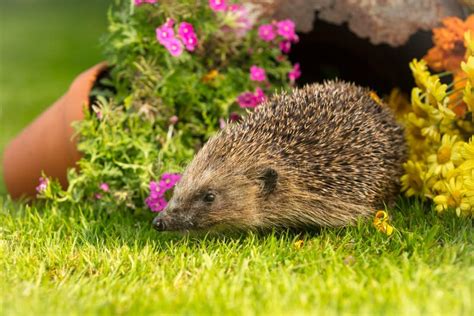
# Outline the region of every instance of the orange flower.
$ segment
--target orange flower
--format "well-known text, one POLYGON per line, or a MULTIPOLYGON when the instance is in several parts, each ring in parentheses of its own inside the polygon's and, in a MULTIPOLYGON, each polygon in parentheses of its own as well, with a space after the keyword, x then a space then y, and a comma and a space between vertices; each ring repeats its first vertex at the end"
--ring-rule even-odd
POLYGON ((212 70, 207 73, 207 74, 202 77, 202 81, 205 83, 207 83, 215 79, 219 74, 219 72, 215 69, 212 70))
POLYGON ((461 62, 465 60, 466 48, 464 37, 465 32, 474 29, 474 15, 471 15, 464 21, 456 17, 448 17, 443 19, 441 27, 433 29, 433 41, 435 46, 429 50, 427 54, 423 58, 427 63, 429 67, 436 71, 449 71, 453 73, 454 89, 456 92, 449 97, 450 101, 448 107, 455 112, 457 117, 463 117, 467 111, 467 107, 465 103, 461 101, 462 97, 462 89, 464 88, 466 75, 462 71, 460 66, 461 62))
POLYGON ((470 15, 465 22, 457 17, 448 17, 443 19, 441 27, 433 29, 433 41, 435 46, 428 51, 427 55, 423 58, 432 69, 436 71, 451 71, 455 73, 460 71, 460 63, 464 60, 466 49, 464 41, 464 34, 466 31, 474 29, 474 15, 470 15))

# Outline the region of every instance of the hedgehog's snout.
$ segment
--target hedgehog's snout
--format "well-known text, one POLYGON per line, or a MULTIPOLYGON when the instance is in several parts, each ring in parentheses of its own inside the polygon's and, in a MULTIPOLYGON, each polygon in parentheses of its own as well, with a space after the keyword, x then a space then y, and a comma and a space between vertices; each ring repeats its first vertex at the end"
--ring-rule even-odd
POLYGON ((170 203, 162 213, 155 217, 152 224, 155 229, 159 231, 173 231, 186 230, 192 228, 193 224, 189 212, 186 212, 180 208, 170 207, 170 203))
POLYGON ((163 220, 162 216, 159 216, 155 217, 152 223, 153 226, 156 230, 161 231, 165 231, 166 229, 166 225, 164 220, 163 220))

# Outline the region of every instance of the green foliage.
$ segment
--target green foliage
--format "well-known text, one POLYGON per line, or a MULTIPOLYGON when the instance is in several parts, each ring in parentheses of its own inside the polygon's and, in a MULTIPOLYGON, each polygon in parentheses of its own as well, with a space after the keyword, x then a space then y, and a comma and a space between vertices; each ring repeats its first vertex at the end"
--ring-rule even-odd
POLYGON ((276 44, 263 41, 257 35, 257 21, 253 21, 255 12, 249 17, 244 17, 234 12, 213 12, 206 1, 160 1, 156 4, 132 5, 129 0, 116 2, 109 12, 109 32, 102 44, 111 67, 109 73, 99 81, 93 92, 95 103, 92 111, 87 111, 85 120, 77 124, 79 150, 84 154, 78 165, 78 171, 73 170, 69 172, 70 187, 65 192, 57 191, 52 198, 44 199, 48 204, 85 202, 110 211, 120 208, 142 209, 148 190, 148 184, 165 172, 179 172, 208 138, 218 131, 223 120, 228 119, 231 113, 245 114, 236 101, 239 95, 247 91, 254 92, 258 86, 268 95, 277 89, 285 89, 289 87, 288 73, 292 66, 276 44), (155 29, 172 20, 176 30, 181 21, 193 24, 199 43, 194 51, 186 51, 178 57, 172 56, 165 47, 157 41, 155 29), (253 64, 266 69, 267 80, 260 84, 250 79, 250 68, 253 64), (243 17, 254 26, 246 31, 239 23, 243 17), (103 192, 99 189, 100 183, 107 183, 110 187, 110 192, 103 192))

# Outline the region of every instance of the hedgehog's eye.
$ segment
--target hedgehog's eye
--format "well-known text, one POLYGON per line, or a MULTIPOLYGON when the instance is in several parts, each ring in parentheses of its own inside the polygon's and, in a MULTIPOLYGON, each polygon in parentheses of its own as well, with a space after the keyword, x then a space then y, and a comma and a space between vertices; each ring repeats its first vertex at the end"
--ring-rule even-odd
POLYGON ((209 192, 204 195, 203 200, 208 203, 210 203, 214 201, 215 199, 215 194, 214 194, 210 192, 209 192))

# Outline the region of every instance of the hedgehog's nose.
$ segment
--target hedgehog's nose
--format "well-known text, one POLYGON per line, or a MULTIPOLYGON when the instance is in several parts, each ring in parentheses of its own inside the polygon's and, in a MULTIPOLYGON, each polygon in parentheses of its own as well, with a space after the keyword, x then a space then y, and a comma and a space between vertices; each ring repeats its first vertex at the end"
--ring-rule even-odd
POLYGON ((166 226, 163 220, 160 216, 156 216, 152 223, 152 224, 155 229, 159 231, 163 231, 166 230, 166 226))

